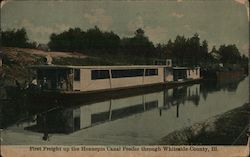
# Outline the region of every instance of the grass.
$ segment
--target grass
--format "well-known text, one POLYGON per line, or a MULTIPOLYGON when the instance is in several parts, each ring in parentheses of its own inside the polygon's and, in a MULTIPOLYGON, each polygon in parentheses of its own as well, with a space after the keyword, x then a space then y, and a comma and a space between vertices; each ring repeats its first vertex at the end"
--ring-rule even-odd
POLYGON ((71 57, 65 58, 59 58, 53 59, 53 63, 55 64, 66 65, 140 65, 153 64, 153 62, 154 58, 149 58, 134 56, 124 55, 118 54, 120 55, 102 54, 101 54, 97 56, 90 56, 86 58, 75 58, 71 57))
POLYGON ((246 128, 250 127, 249 122, 250 108, 250 104, 246 104, 238 108, 232 110, 214 118, 202 123, 196 124, 190 127, 185 128, 181 130, 176 131, 164 137, 159 143, 162 144, 175 144, 173 145, 182 144, 190 144, 201 145, 199 144, 208 145, 246 145, 247 141, 246 128))

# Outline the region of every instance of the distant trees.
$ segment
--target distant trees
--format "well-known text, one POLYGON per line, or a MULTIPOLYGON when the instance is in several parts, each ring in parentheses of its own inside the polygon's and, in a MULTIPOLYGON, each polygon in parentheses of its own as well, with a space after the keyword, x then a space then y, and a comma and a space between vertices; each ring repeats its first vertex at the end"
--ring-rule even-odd
POLYGON ((48 44, 51 50, 62 51, 77 51, 81 50, 82 44, 81 45, 82 39, 81 37, 84 32, 83 32, 78 28, 74 28, 76 29, 69 29, 69 30, 62 33, 58 35, 54 33, 50 35, 50 42, 48 44))
POLYGON ((237 45, 221 45, 218 51, 218 52, 221 57, 221 62, 225 64, 225 63, 234 64, 239 63, 241 60, 241 56, 239 51, 237 47, 235 46, 237 45))
POLYGON ((79 28, 70 29, 59 34, 51 34, 49 43, 48 44, 51 50, 62 51, 76 51, 93 50, 97 50, 101 51, 102 50, 106 50, 113 51, 118 49, 120 45, 120 37, 111 31, 112 32, 102 32, 98 27, 94 27, 94 28, 89 29, 85 32, 83 31, 79 28))
POLYGON ((215 63, 232 64, 238 64, 244 62, 242 61, 249 59, 244 55, 241 56, 241 55, 238 49, 235 44, 231 44, 227 45, 221 45, 218 50, 214 47, 216 46, 213 47, 209 55, 210 59, 212 58, 215 63))
POLYGON ((218 50, 214 47, 216 46, 213 47, 209 55, 212 63, 224 63, 222 64, 226 67, 239 67, 244 68, 246 73, 248 73, 248 64, 249 58, 244 55, 245 54, 241 55, 238 49, 235 44, 231 44, 227 45, 221 45, 218 50))
POLYGON ((96 25, 95 27, 87 30, 86 32, 81 30, 80 28, 72 28, 59 34, 51 34, 49 43, 48 44, 51 50, 58 51, 77 51, 81 52, 85 51, 92 51, 92 52, 96 51, 115 54, 119 53, 129 55, 143 56, 150 57, 154 56, 155 48, 152 42, 148 38, 145 34, 143 29, 137 29, 133 37, 125 38, 121 39, 118 35, 111 31, 109 32, 101 31, 96 25))
POLYGON ((148 57, 155 57, 156 55, 155 47, 154 47, 153 43, 149 40, 147 36, 145 36, 145 33, 143 29, 140 28, 136 30, 133 37, 127 38, 123 38, 121 41, 121 45, 122 51, 126 52, 133 55, 148 57))
POLYGON ((23 28, 19 29, 16 30, 14 29, 12 30, 2 31, 1 34, 2 40, 1 38, 2 44, 2 46, 11 47, 29 48, 34 48, 38 45, 37 44, 36 42, 30 42, 28 38, 26 30, 23 28))
MULTIPOLYGON (((208 64, 216 64, 220 63, 227 64, 241 64, 247 67, 248 59, 245 55, 242 56, 235 44, 227 45, 221 45, 217 50, 214 46, 210 52, 208 52, 208 44, 206 40, 201 41, 199 36, 197 33, 188 38, 184 36, 177 35, 174 40, 170 40, 165 44, 159 44, 155 45, 149 39, 142 28, 136 29, 132 37, 128 37, 120 38, 118 35, 111 31, 109 32, 101 30, 96 26, 85 31, 84 31, 79 28, 71 28, 59 34, 51 33, 48 45, 51 51, 73 51, 97 54, 103 53, 104 54, 132 56, 147 59, 154 59, 152 58, 164 59, 168 58, 172 59, 175 65, 184 66, 195 66, 193 65, 205 66, 208 64)), ((14 30, 1 31, 2 39, 2 46, 10 47, 31 48, 36 48, 38 43, 29 41, 25 28, 14 30)))
POLYGON ((172 58, 175 65, 190 66, 198 65, 203 67, 207 67, 210 64, 217 64, 222 63, 225 65, 231 65, 233 64, 244 65, 246 68, 248 63, 248 59, 245 55, 241 55, 236 45, 221 45, 217 51, 215 45, 209 53, 208 48, 208 44, 206 40, 200 41, 199 35, 196 32, 191 38, 187 38, 183 36, 178 35, 175 39, 174 41, 170 40, 169 40, 167 44, 165 44, 157 45, 157 50, 164 54, 165 55, 161 55, 165 58, 172 58))
POLYGON ((169 40, 167 44, 168 45, 162 46, 165 50, 165 56, 166 56, 173 59, 175 64, 180 65, 190 66, 195 65, 199 65, 207 61, 209 55, 208 52, 208 45, 206 40, 205 40, 201 42, 198 34, 194 34, 191 38, 187 38, 183 36, 179 36, 179 34, 175 39, 173 43, 172 40, 169 40))
POLYGON ((95 27, 84 31, 79 28, 71 28, 68 30, 58 34, 52 33, 48 45, 52 51, 69 51, 88 52, 94 54, 97 52, 99 53, 107 53, 115 55, 120 54, 131 56, 137 56, 145 58, 157 58, 164 59, 169 58, 173 59, 173 63, 176 65, 189 66, 193 66, 197 65, 201 66, 205 66, 208 64, 223 63, 234 64, 242 62, 242 58, 239 51, 235 45, 221 45, 217 51, 214 46, 211 52, 208 52, 208 42, 205 40, 201 41, 199 36, 196 32, 192 37, 188 38, 184 36, 177 35, 174 41, 169 40, 167 44, 160 44, 154 45, 145 34, 145 32, 143 29, 139 28, 134 32, 134 36, 121 38, 116 34, 112 31, 108 32, 100 30, 96 25, 95 27))

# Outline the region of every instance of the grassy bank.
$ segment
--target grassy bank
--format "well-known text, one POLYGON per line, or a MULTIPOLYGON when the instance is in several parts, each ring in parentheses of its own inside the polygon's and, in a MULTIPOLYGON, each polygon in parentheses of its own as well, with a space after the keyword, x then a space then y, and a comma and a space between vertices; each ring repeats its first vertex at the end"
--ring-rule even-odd
MULTIPOLYGON (((45 58, 49 53, 45 51, 35 49, 21 48, 16 48, 6 47, 1 50, 3 53, 3 67, 0 68, 0 75, 2 83, 0 83, 1 85, 6 84, 13 84, 14 80, 18 80, 22 82, 29 79, 29 70, 27 67, 30 65, 45 64, 45 58)), ((152 64, 154 59, 152 58, 139 57, 135 56, 123 55, 119 54, 115 55, 107 53, 105 54, 96 52, 92 54, 91 52, 80 53, 76 52, 50 52, 53 59, 53 64, 64 65, 121 65, 144 64, 152 64)))
POLYGON ((250 110, 250 104, 245 104, 238 108, 232 110, 221 115, 216 116, 211 118, 204 122, 193 125, 193 126, 176 131, 164 137, 159 143, 161 144, 178 145, 183 144, 187 145, 191 144, 216 145, 246 145, 247 141, 246 128, 250 126, 249 120, 250 110))
POLYGON ((3 52, 3 65, 0 69, 0 99, 5 99, 6 95, 5 88, 11 86, 16 86, 15 79, 20 83, 21 87, 25 87, 25 82, 29 82, 31 80, 32 74, 28 67, 31 65, 45 64, 45 58, 49 53, 53 59, 52 63, 59 65, 122 65, 145 64, 152 64, 154 59, 153 58, 149 58, 134 56, 125 55, 119 54, 115 55, 110 53, 105 53, 97 52, 93 53, 89 52, 82 53, 76 52, 48 52, 36 49, 22 48, 8 47, 4 47, 0 50, 3 52))

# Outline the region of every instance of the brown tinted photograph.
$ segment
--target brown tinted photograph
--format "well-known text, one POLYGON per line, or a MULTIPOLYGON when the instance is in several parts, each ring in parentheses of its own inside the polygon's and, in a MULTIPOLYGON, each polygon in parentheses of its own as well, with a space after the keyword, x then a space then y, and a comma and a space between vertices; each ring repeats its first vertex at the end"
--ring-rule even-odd
POLYGON ((146 146, 168 146, 163 149, 182 149, 170 146, 188 145, 199 146, 205 145, 234 146, 246 146, 248 141, 250 108, 249 103, 249 77, 248 73, 249 47, 249 2, 245 0, 203 0, 123 1, 110 0, 106 1, 30 0, 1 0, 0 83, 0 110, 1 146, 57 145, 65 146, 78 145, 87 150, 95 149, 89 146, 122 146, 117 148, 132 150, 136 146, 145 146, 141 149, 154 149, 146 146))

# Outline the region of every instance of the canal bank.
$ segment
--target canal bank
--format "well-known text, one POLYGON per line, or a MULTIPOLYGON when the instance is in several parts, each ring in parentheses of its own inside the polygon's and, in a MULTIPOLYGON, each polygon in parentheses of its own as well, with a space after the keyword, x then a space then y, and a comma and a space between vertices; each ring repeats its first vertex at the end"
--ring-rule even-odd
POLYGON ((163 137, 159 143, 163 145, 180 145, 180 144, 184 145, 193 144, 198 145, 196 144, 211 145, 246 145, 248 139, 247 134, 247 130, 250 125, 250 120, 249 116, 250 112, 250 104, 248 103, 242 106, 219 115, 210 118, 203 122, 197 123, 189 127, 184 128, 173 132, 167 136, 163 137))

